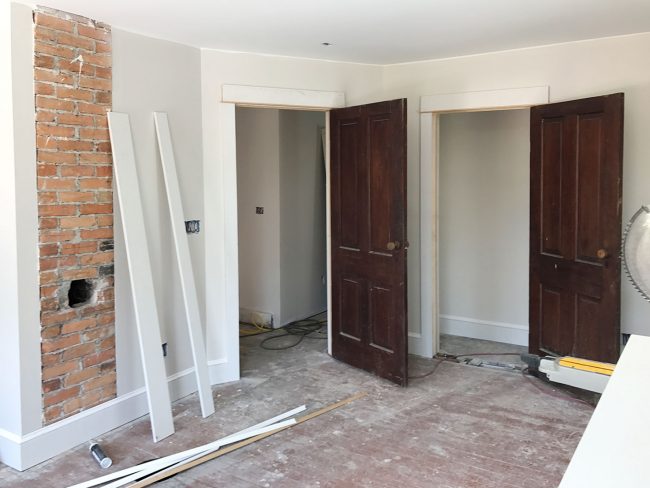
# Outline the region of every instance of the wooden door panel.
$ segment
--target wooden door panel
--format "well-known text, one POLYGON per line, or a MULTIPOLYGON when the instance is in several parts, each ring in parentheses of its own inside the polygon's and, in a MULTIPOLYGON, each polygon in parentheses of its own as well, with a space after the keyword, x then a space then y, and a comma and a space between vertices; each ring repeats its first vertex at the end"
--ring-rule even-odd
POLYGON ((351 163, 340 168, 336 185, 339 189, 338 196, 341 207, 348 210, 344 213, 340 213, 336 224, 340 238, 340 246, 357 251, 361 248, 360 237, 360 228, 359 216, 362 212, 362 199, 363 183, 362 178, 363 168, 359 167, 363 157, 363 144, 361 140, 363 132, 360 119, 356 118, 342 122, 338 128, 339 150, 342 158, 351 163))
POLYGON ((599 311, 601 307, 601 300, 593 297, 582 295, 576 295, 576 326, 575 355, 581 357, 588 357, 591 351, 600 349, 599 339, 600 334, 596 325, 599 319, 599 311))
POLYGON ((340 304, 340 313, 338 318, 341 334, 356 341, 361 341, 361 314, 360 305, 362 302, 362 298, 364 291, 363 283, 357 279, 347 277, 341 279, 339 300, 340 304))
POLYGON ((365 369, 401 385, 407 384, 406 248, 402 245, 390 251, 386 246, 392 241, 406 242, 406 100, 395 100, 356 107, 333 110, 330 114, 331 140, 332 278, 332 353, 334 357, 354 366, 365 369))
POLYGON ((368 121, 368 137, 371 156, 369 160, 369 183, 368 187, 369 197, 369 215, 368 224, 370 228, 370 251, 386 255, 386 245, 391 239, 391 230, 392 224, 391 217, 394 198, 393 194, 392 167, 391 160, 393 155, 385 149, 383 142, 389 137, 390 125, 390 120, 386 114, 371 116, 368 121))
POLYGON ((562 119, 543 119, 542 124, 542 140, 544 145, 542 149, 541 159, 542 169, 541 190, 543 194, 541 218, 543 226, 541 248, 543 253, 554 256, 562 256, 562 226, 556 223, 561 221, 562 199, 562 180, 563 158, 562 137, 564 124, 562 119))
POLYGON ((542 349, 552 350, 556 350, 561 347, 561 331, 560 318, 562 314, 562 294, 560 290, 546 286, 541 286, 541 308, 542 312, 541 321, 542 331, 540 345, 542 349))
POLYGON ((620 338, 620 262, 623 120, 623 94, 618 94, 534 107, 531 111, 531 195, 530 282, 530 351, 563 355, 577 355, 591 359, 615 362, 618 358, 620 338))
POLYGON ((393 354, 396 348, 394 337, 393 339, 392 324, 395 316, 394 309, 393 291, 388 287, 375 284, 370 287, 369 292, 369 343, 371 347, 379 349, 389 354, 393 354))
POLYGON ((575 255, 577 260, 601 266, 596 254, 598 250, 602 246, 603 238, 599 219, 601 202, 602 160, 602 153, 603 113, 580 115, 577 120, 578 128, 577 178, 576 245, 575 255))

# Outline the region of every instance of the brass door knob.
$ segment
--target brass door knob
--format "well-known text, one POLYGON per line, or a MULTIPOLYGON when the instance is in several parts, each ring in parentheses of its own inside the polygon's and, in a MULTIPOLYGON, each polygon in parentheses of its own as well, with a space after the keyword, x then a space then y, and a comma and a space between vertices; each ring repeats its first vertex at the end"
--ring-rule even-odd
POLYGON ((391 251, 396 250, 401 248, 401 244, 400 241, 393 241, 387 243, 387 250, 391 251))
POLYGON ((596 253, 597 257, 600 259, 604 259, 608 257, 609 256, 608 252, 604 249, 600 248, 596 253))

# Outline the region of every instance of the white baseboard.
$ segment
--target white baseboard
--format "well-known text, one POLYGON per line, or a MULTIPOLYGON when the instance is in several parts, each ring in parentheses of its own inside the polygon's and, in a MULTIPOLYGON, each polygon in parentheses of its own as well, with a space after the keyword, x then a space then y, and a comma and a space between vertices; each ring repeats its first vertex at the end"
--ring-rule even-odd
MULTIPOLYGON (((25 470, 48 459, 145 415, 148 413, 146 393, 143 387, 68 418, 21 436, 0 429, 0 462, 20 471, 25 470)), ((193 367, 168 377, 170 396, 173 402, 197 391, 193 367)), ((239 371, 234 371, 226 359, 209 361, 210 382, 214 385, 239 379, 239 371)))
POLYGON ((529 326, 523 325, 481 320, 465 317, 440 314, 440 332, 446 334, 513 344, 523 346, 528 346, 529 334, 529 326))
POLYGON ((288 317, 282 317, 282 324, 274 324, 274 327, 277 328, 283 327, 291 323, 298 321, 307 319, 327 312, 326 306, 322 306, 317 308, 298 314, 288 317))

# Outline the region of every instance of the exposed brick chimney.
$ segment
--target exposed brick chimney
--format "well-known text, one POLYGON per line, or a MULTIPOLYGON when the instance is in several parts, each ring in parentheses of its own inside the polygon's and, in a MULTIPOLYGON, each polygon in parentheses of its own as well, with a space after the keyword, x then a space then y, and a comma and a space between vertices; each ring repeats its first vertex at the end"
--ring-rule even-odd
POLYGON ((43 422, 49 424, 115 397, 116 390, 114 321, 112 161, 106 114, 112 104, 111 36, 110 27, 85 18, 39 7, 34 13, 34 29, 35 43, 34 66, 37 149, 42 361, 43 422))

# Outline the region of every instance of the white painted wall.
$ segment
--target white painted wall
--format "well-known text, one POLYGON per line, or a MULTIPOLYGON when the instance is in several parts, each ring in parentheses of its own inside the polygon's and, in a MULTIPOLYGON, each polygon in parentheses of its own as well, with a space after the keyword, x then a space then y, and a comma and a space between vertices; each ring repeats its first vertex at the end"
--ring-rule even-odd
POLYGON ((529 110, 524 110, 444 114, 440 116, 439 191, 439 271, 441 332, 528 345, 529 175, 529 110))
MULTIPOLYGON (((7 431, 20 434, 22 430, 20 423, 21 416, 20 387, 20 329, 18 305, 18 285, 16 210, 16 185, 15 176, 16 168, 14 150, 14 134, 12 77, 14 71, 5 69, 0 74, 0 132, 3 136, 0 146, 0 170, 4 176, 0 181, 0 206, 3 212, 0 221, 0 231, 3 237, 0 241, 0 265, 4 271, 4 278, 0 285, 0 321, 3 327, 3 339, 9 347, 6 354, 0 355, 0 368, 10 374, 0 375, 0 389, 8 393, 0 404, 0 428, 7 431)), ((13 61, 12 53, 11 4, 4 3, 0 17, 0 59, 13 61)))
POLYGON ((242 310, 272 313, 276 328, 295 320, 304 318, 326 309, 326 289, 322 281, 326 268, 325 245, 325 172, 323 160, 320 128, 324 126, 325 119, 323 112, 315 112, 246 108, 237 108, 237 182, 239 246, 239 305, 242 310), (254 210, 259 206, 264 207, 264 214, 258 215, 254 210))
POLYGON ((327 309, 327 293, 324 279, 326 272, 325 168, 322 147, 321 129, 325 124, 325 115, 321 112, 291 111, 284 110, 280 112, 280 174, 281 230, 280 234, 282 325, 320 313, 327 309))
MULTIPOLYGON (((419 300, 413 295, 419 293, 418 225, 419 213, 419 124, 418 104, 420 95, 546 85, 550 86, 551 101, 560 101, 622 91, 626 94, 623 217, 626 221, 639 206, 650 201, 650 165, 647 158, 650 153, 650 113, 647 109, 650 105, 650 65, 647 61, 647 53, 650 49, 650 33, 643 34, 440 60, 388 66, 384 70, 384 98, 408 97, 408 149, 409 167, 408 172, 409 238, 411 245, 409 256, 409 321, 411 332, 419 332, 418 316, 419 300)), ((624 283, 622 301, 622 327, 624 331, 650 335, 650 305, 642 300, 628 283, 624 283)))
POLYGON ((276 323, 281 320, 280 243, 280 110, 270 109, 238 108, 236 113, 237 147, 237 175, 239 266, 239 305, 241 309, 271 313, 276 323), (264 207, 264 213, 260 215, 256 213, 256 207, 264 207))
MULTIPOLYGON (((167 112, 177 165, 181 196, 187 220, 200 219, 203 225, 202 144, 201 119, 200 51, 194 48, 113 29, 113 107, 115 111, 128 113, 131 121, 141 191, 163 341, 168 342, 167 375, 173 375, 193 366, 174 249, 162 171, 153 118, 153 111, 167 112)), ((117 351, 118 396, 144 386, 141 365, 121 223, 116 210, 115 235, 116 345, 117 351)), ((201 305, 204 303, 203 230, 199 235, 189 235, 190 247, 201 305)))

